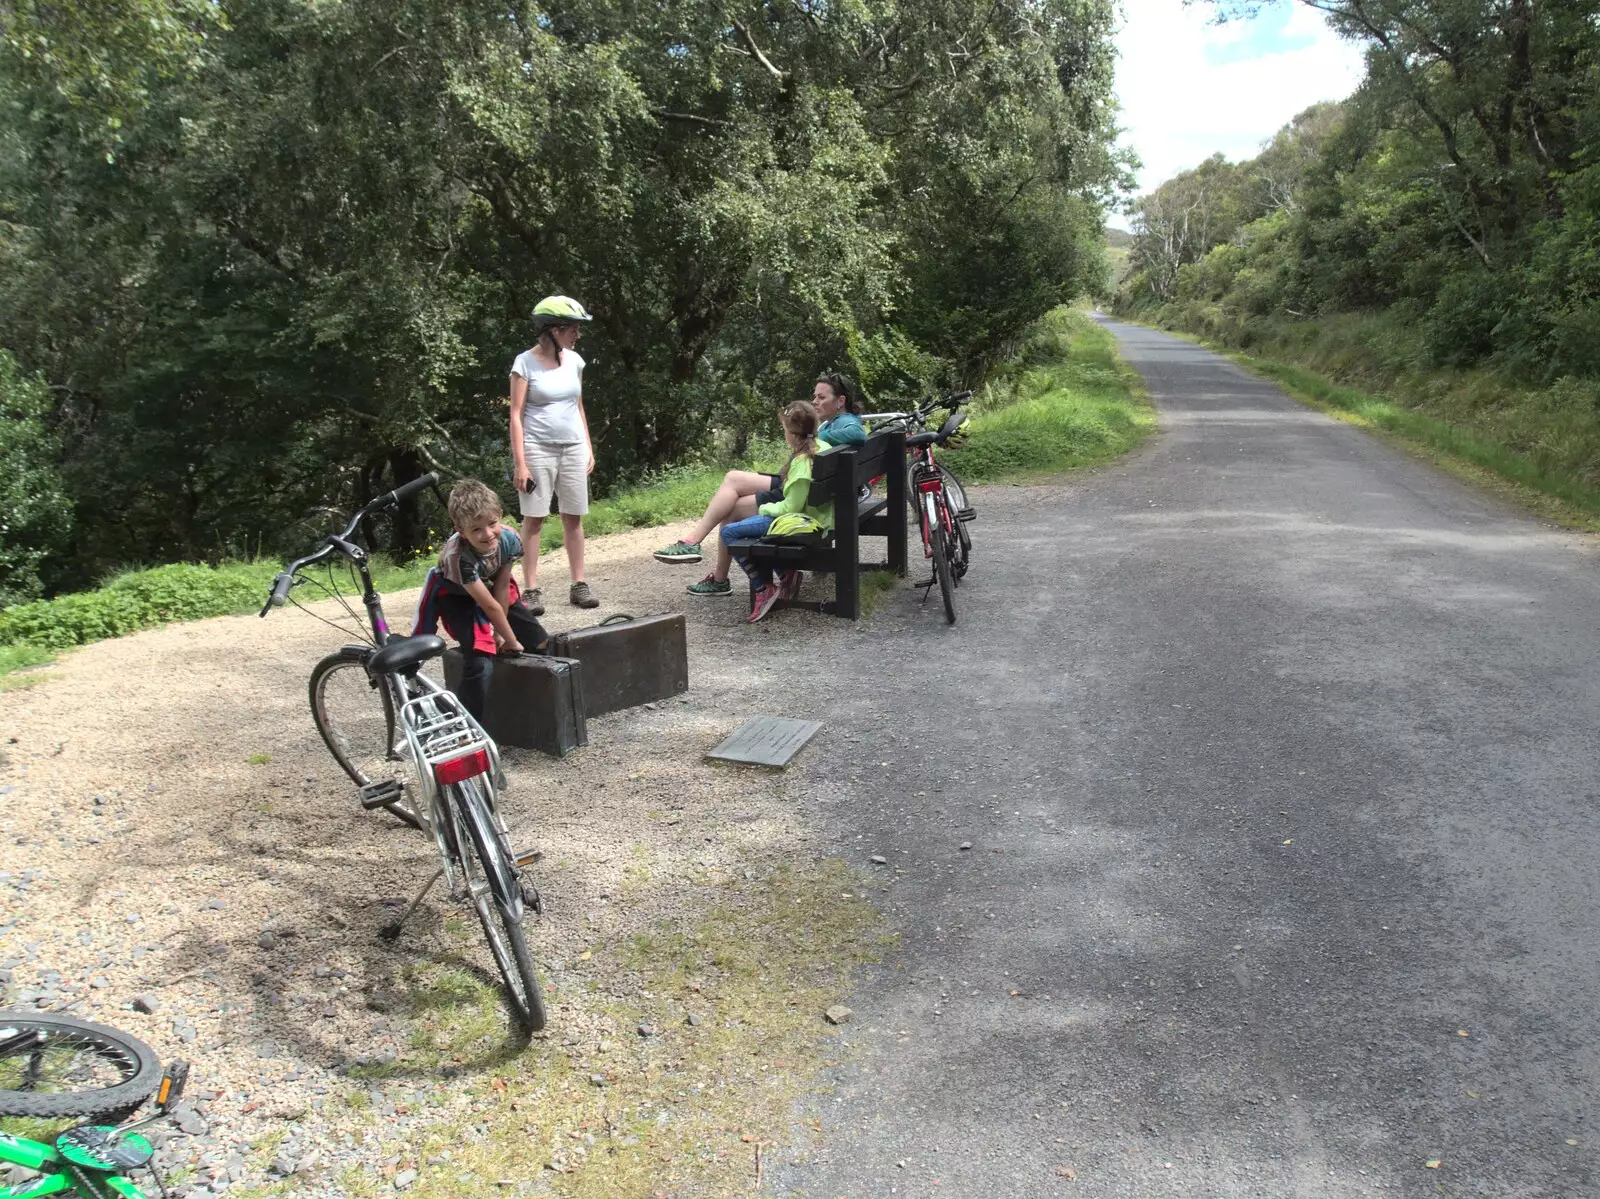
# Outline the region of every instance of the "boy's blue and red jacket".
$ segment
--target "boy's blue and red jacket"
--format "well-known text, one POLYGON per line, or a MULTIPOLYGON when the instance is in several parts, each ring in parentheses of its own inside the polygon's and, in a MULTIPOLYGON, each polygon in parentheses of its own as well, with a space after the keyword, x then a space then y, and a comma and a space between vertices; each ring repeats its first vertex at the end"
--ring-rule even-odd
MULTIPOLYGON (((465 583, 481 581, 492 587, 494 576, 521 557, 522 541, 513 530, 503 529, 495 550, 487 559, 476 553, 458 534, 453 534, 441 549, 438 566, 431 568, 424 582, 412 635, 435 634, 441 621, 451 637, 463 647, 494 655, 497 649, 493 626, 488 617, 465 590, 465 583)), ((509 581, 509 602, 515 604, 519 593, 514 576, 509 581)))

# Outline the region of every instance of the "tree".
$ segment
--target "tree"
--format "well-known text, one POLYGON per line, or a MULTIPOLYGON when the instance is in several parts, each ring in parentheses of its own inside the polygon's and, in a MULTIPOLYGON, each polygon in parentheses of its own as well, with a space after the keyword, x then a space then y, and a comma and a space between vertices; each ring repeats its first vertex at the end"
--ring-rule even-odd
POLYGON ((0 475, 0 607, 38 597, 43 589, 41 573, 47 558, 64 546, 71 531, 71 509, 56 468, 57 440, 43 421, 49 409, 49 390, 41 379, 24 376, 11 355, 0 350, 0 459, 7 465, 0 475))

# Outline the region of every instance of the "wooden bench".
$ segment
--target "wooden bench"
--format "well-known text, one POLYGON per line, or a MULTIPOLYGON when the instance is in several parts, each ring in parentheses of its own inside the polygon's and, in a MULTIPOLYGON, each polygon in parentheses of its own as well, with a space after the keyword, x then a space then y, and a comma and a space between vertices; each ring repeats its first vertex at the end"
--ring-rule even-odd
POLYGON ((831 498, 834 515, 832 532, 824 540, 808 545, 784 545, 753 538, 735 542, 730 546, 753 562, 777 571, 792 570, 835 575, 835 599, 828 601, 779 600, 775 607, 799 608, 854 619, 860 618, 860 571, 888 571, 903 577, 907 571, 907 507, 904 432, 897 429, 874 434, 863 446, 837 446, 814 457, 809 506, 819 506, 831 498), (861 536, 885 536, 888 552, 883 562, 861 563, 859 541, 861 536), (885 478, 886 495, 860 499, 862 489, 880 475, 885 478))

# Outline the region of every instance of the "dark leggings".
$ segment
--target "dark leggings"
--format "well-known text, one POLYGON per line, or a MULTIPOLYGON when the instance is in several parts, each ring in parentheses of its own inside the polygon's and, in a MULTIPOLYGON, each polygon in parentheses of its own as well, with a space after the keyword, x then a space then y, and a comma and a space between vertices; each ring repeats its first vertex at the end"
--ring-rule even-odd
MULTIPOLYGON (((480 724, 484 723, 495 655, 474 648, 474 627, 479 611, 477 603, 469 596, 440 595, 438 602, 441 620, 459 646, 462 654, 462 674, 456 693, 465 708, 480 724)), ((507 612, 508 623, 526 652, 545 653, 548 635, 538 621, 514 604, 507 612)))

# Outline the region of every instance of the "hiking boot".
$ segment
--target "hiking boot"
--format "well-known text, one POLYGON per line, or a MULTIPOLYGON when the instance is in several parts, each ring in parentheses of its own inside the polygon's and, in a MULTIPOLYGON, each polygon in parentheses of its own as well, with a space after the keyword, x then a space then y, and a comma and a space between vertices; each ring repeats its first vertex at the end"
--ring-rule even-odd
POLYGON ((673 564, 690 564, 702 561, 702 556, 699 544, 686 542, 679 540, 668 546, 653 552, 653 557, 660 561, 673 564))
POLYGON ((599 599, 594 595, 586 582, 579 581, 572 584, 569 593, 569 602, 574 606, 585 609, 597 608, 600 604, 599 599))
POLYGON ((770 612, 781 597, 781 590, 776 584, 769 584, 755 591, 752 601, 752 609, 749 618, 749 623, 754 623, 762 619, 770 612))
POLYGON ((803 572, 796 570, 786 570, 779 573, 777 582, 783 599, 793 599, 799 594, 804 577, 803 572))
POLYGON ((546 611, 542 596, 542 589, 534 588, 520 593, 515 605, 525 610, 530 617, 537 617, 543 615, 546 611))
POLYGON ((696 583, 689 585, 686 589, 689 594, 699 596, 730 596, 732 592, 731 583, 729 579, 717 580, 713 574, 709 574, 696 583))

